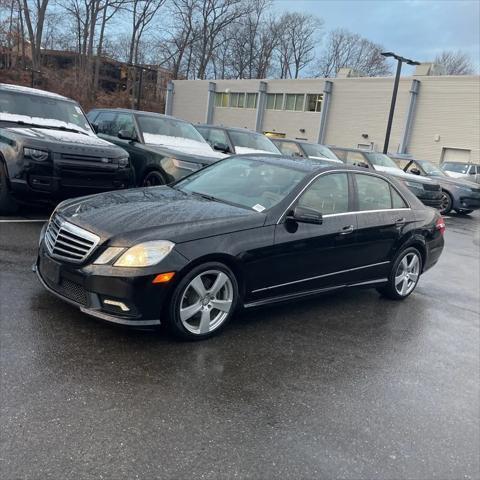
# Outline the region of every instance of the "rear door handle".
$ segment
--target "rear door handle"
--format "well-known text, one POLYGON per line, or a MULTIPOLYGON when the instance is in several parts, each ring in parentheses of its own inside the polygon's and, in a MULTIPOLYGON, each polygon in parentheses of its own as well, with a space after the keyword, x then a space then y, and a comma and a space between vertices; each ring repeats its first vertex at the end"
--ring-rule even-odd
POLYGON ((395 225, 400 226, 405 224, 406 223, 406 219, 404 218, 400 218, 395 221, 395 225))
POLYGON ((354 232, 354 225, 350 225, 343 227, 339 234, 342 235, 346 235, 350 234, 354 232))

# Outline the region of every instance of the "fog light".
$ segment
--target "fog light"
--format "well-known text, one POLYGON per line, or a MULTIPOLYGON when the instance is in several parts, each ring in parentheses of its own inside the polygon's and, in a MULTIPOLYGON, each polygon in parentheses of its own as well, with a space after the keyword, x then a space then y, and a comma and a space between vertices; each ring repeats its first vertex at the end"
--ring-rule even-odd
POLYGON ((131 310, 122 302, 114 300, 106 299, 102 301, 105 305, 109 305, 120 308, 123 312, 127 312, 131 310))

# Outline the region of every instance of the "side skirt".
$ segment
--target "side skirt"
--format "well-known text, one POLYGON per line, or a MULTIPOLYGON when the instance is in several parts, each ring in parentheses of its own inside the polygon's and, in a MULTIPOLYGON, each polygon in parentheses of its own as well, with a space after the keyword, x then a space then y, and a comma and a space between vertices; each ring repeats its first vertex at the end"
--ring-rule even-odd
POLYGON ((389 281, 386 277, 380 279, 345 285, 340 285, 318 289, 310 290, 283 295, 271 297, 252 302, 246 303, 242 306, 245 308, 251 308, 278 303, 285 302, 308 297, 315 296, 348 288, 374 287, 380 284, 385 284, 389 281))

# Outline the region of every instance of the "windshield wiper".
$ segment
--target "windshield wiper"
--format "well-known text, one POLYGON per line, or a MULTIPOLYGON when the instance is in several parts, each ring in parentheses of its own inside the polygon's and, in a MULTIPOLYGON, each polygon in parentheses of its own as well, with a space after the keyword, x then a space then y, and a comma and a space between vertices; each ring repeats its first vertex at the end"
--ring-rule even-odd
POLYGON ((40 124, 33 123, 27 122, 21 120, 15 121, 11 121, 7 120, 8 122, 13 123, 20 125, 33 127, 36 128, 52 129, 59 130, 88 135, 88 133, 81 130, 79 130, 63 126, 44 125, 40 124))

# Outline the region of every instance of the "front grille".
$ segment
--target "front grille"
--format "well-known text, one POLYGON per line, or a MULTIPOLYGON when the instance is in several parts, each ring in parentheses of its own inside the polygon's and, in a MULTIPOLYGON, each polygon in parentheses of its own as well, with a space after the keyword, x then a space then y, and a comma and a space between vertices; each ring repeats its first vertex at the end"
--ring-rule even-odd
POLYGON ((430 184, 424 183, 423 186, 425 190, 430 191, 441 191, 441 189, 440 185, 436 184, 430 184))
POLYGON ((61 154, 60 157, 63 160, 69 161, 84 162, 91 162, 108 164, 109 163, 115 163, 115 162, 112 158, 104 157, 99 157, 82 155, 74 154, 61 154))
POLYGON ((100 239, 98 236, 90 232, 68 222, 61 220, 56 214, 50 221, 45 234, 45 243, 49 252, 52 257, 76 263, 81 263, 89 256, 97 245, 100 239))

